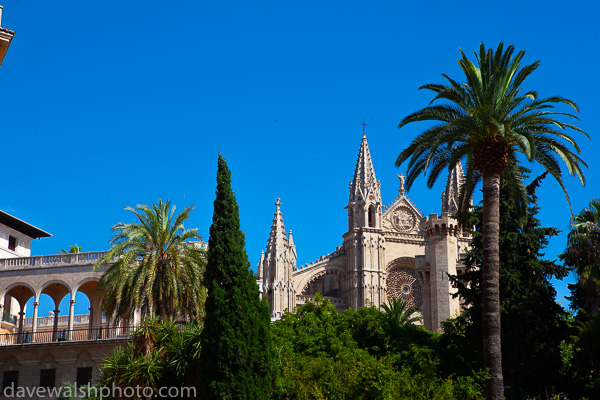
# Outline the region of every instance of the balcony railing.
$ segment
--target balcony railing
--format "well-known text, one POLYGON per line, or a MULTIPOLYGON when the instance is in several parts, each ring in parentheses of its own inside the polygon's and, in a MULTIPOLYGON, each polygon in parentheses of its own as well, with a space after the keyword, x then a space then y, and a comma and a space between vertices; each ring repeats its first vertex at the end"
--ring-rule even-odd
MULTIPOLYGON (((8 269, 34 267, 81 265, 87 265, 94 264, 100 259, 106 255, 107 251, 101 251, 99 252, 88 252, 47 255, 27 257, 9 258, 0 258, 0 269, 8 269)), ((196 246, 206 251, 208 248, 208 243, 197 241, 191 241, 189 242, 185 242, 186 245, 196 246)))
MULTIPOLYGON (((45 316, 43 317, 38 317, 37 322, 38 329, 45 327, 53 327, 55 316, 45 316)), ((74 325, 80 325, 89 324, 90 320, 90 314, 77 314, 73 316, 73 321, 74 325)), ((58 320, 58 326, 63 326, 68 325, 69 317, 68 315, 57 316, 58 320)), ((33 317, 28 317, 24 319, 23 326, 26 328, 33 326, 33 317)), ((106 322, 106 318, 104 314, 102 314, 102 322, 106 322)))
POLYGON ((102 327, 83 329, 48 331, 39 331, 35 333, 31 332, 0 334, 0 346, 16 345, 32 343, 41 343, 85 341, 118 340, 127 340, 136 327, 130 326, 125 327, 112 327, 108 328, 102 327))
POLYGON ((51 255, 34 256, 30 257, 8 258, 0 259, 0 269, 12 268, 37 267, 65 265, 80 265, 93 264, 105 255, 105 251, 100 252, 95 252, 75 253, 51 255))

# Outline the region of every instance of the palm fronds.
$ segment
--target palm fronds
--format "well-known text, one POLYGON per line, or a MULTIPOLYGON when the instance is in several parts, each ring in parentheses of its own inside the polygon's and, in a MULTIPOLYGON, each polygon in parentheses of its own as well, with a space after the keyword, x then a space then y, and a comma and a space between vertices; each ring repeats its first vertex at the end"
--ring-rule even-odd
POLYGON ((196 229, 185 229, 184 224, 194 206, 187 207, 180 215, 175 215, 175 207, 171 207, 170 201, 163 202, 159 199, 158 204, 146 205, 138 205, 135 209, 127 206, 126 210, 133 212, 139 221, 135 223, 119 223, 113 226, 112 247, 96 265, 110 264, 98 286, 103 296, 102 306, 106 314, 117 321, 129 319, 137 309, 143 316, 155 315, 164 320, 189 319, 200 319, 203 314, 203 306, 206 292, 201 283, 205 259, 204 251, 199 247, 185 242, 191 239, 202 240, 196 229))

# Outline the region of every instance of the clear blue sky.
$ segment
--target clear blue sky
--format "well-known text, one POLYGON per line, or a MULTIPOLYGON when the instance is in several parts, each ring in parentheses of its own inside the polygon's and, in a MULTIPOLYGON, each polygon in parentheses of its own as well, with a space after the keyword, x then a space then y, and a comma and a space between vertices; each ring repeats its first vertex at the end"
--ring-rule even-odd
MULTIPOLYGON (((558 94, 575 100, 581 106, 581 126, 593 137, 589 141, 580 136, 584 159, 589 163, 588 184, 583 189, 574 178, 565 178, 576 213, 599 193, 598 120, 598 6, 592 2, 522 1, 480 2, 304 1, 300 2, 102 1, 4 1, 3 27, 18 31, 0 70, 3 99, 2 122, 4 182, 0 208, 51 233, 54 237, 33 242, 33 254, 48 254, 78 243, 84 251, 107 250, 113 223, 132 220, 123 207, 170 198, 180 211, 184 205, 196 204, 188 227, 197 227, 207 239, 214 199, 217 152, 222 152, 231 169, 251 264, 255 267, 268 237, 277 197, 281 198, 286 229, 293 229, 300 265, 336 249, 347 226, 345 204, 362 134, 362 116, 367 121, 367 136, 386 205, 397 195, 396 156, 425 126, 414 125, 399 131, 396 126, 405 115, 427 105, 432 95, 416 89, 427 82, 442 82, 441 72, 460 79, 457 61, 459 47, 470 52, 482 42, 495 47, 500 40, 527 51, 526 63, 541 59, 542 65, 524 85, 546 96, 558 94)), ((547 178, 539 192, 542 224, 564 230, 562 235, 552 240, 546 256, 554 259, 564 248, 571 213, 558 185, 547 178)), ((408 195, 425 215, 439 211, 443 182, 429 191, 421 178, 408 195)), ((567 294, 564 283, 558 284, 561 294, 567 294)))

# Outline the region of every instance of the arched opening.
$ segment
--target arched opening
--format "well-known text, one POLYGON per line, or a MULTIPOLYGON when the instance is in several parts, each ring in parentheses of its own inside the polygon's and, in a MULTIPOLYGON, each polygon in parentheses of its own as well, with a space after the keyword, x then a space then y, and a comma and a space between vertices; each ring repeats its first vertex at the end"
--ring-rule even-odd
POLYGON ((2 326, 4 334, 0 341, 5 344, 10 344, 25 343, 31 341, 29 333, 25 332, 24 324, 27 301, 35 295, 34 289, 29 284, 18 282, 8 287, 5 293, 3 305, 2 326))
POLYGON ((334 268, 317 273, 307 281, 300 285, 298 294, 296 297, 296 304, 299 305, 303 304, 307 301, 312 301, 315 294, 319 294, 328 299, 337 307, 345 308, 347 305, 343 297, 342 289, 342 275, 340 269, 334 268))
POLYGON ((101 308, 102 297, 98 290, 98 279, 94 278, 89 278, 79 283, 77 290, 77 296, 81 297, 82 302, 81 306, 78 299, 76 305, 81 312, 81 314, 76 316, 75 321, 81 325, 81 328, 88 328, 88 335, 90 339, 101 338, 105 333, 106 321, 101 308))
POLYGON ((37 313, 38 318, 33 320, 35 335, 35 341, 38 342, 64 341, 69 339, 70 332, 69 321, 71 293, 71 288, 64 282, 56 280, 45 283, 40 294, 49 296, 52 299, 51 304, 54 308, 48 312, 51 323, 46 326, 44 330, 38 330, 39 316, 39 309, 37 313))
POLYGON ((373 228, 376 227, 376 214, 375 207, 376 206, 372 205, 369 207, 368 216, 368 226, 373 228))

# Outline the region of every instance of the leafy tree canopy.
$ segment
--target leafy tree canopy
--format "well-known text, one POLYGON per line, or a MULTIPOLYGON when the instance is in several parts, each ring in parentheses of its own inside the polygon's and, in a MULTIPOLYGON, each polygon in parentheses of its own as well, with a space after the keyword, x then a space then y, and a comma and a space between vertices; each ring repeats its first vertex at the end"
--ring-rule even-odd
POLYGON ((399 325, 387 315, 374 307, 346 310, 340 314, 328 300, 317 295, 314 302, 308 302, 292 313, 286 313, 282 319, 274 323, 274 336, 277 361, 280 371, 275 398, 288 399, 322 399, 327 398, 350 399, 396 399, 400 398, 455 399, 472 399, 483 398, 481 389, 485 374, 474 373, 458 376, 454 374, 456 354, 450 354, 441 346, 440 335, 409 324, 399 325))

